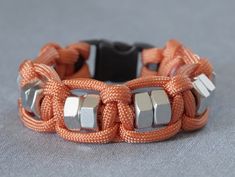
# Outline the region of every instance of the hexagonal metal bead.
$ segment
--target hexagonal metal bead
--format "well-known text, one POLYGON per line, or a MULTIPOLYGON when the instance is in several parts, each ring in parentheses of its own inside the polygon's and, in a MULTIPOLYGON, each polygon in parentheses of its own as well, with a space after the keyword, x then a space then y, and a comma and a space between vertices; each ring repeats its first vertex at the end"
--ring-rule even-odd
POLYGON ((196 78, 200 80, 208 90, 210 92, 216 91, 215 90, 216 88, 213 82, 214 81, 215 83, 215 76, 216 75, 212 74, 212 80, 211 80, 204 74, 200 74, 200 75, 196 77, 196 78))
POLYGON ((162 89, 158 89, 160 90, 155 90, 151 92, 151 97, 154 109, 154 125, 161 125, 169 123, 171 119, 171 107, 170 102, 168 96, 164 90, 162 89))
MULTIPOLYGON (((193 83, 194 88, 193 90, 196 97, 197 103, 197 115, 204 113, 208 106, 210 106, 211 103, 213 99, 215 94, 215 90, 216 88, 213 82, 213 77, 215 77, 215 75, 212 75, 212 80, 211 80, 204 74, 200 74, 199 76, 195 77, 195 81, 193 83)), ((214 81, 215 83, 215 80, 214 81)))
POLYGON ((193 83, 193 93, 195 94, 197 103, 197 115, 199 115, 203 113, 207 108, 209 105, 209 101, 210 103, 209 98, 210 94, 209 92, 203 83, 198 79, 196 79, 193 83))
POLYGON ((199 75, 198 77, 200 80, 208 90, 210 93, 210 98, 209 96, 210 102, 211 104, 213 100, 215 95, 216 85, 215 87, 216 80, 216 76, 214 72, 213 71, 211 80, 204 74, 199 75))
POLYGON ((100 96, 95 94, 89 94, 85 96, 81 109, 81 127, 85 129, 91 129, 96 130, 98 129, 97 116, 98 110, 97 112, 100 102, 100 96))
POLYGON ((17 83, 18 88, 20 88, 20 84, 21 80, 22 79, 20 73, 17 77, 16 81, 17 83))
POLYGON ((35 85, 33 84, 29 84, 25 85, 22 89, 21 87, 20 92, 21 96, 22 104, 24 108, 25 109, 29 112, 31 112, 31 109, 28 103, 29 101, 30 89, 35 85))
POLYGON ((81 128, 81 121, 80 119, 81 107, 84 100, 84 97, 82 96, 79 97, 75 96, 69 96, 71 97, 67 97, 67 98, 64 105, 64 121, 65 125, 68 129, 73 131, 82 129, 81 128))
POLYGON ((212 72, 212 76, 211 80, 214 85, 216 86, 216 73, 214 72, 212 72))
POLYGON ((29 112, 33 113, 34 114, 36 119, 40 119, 40 106, 43 95, 42 93, 43 91, 41 87, 41 81, 36 81, 34 82, 33 82, 24 86, 25 87, 21 88, 21 94, 22 104, 25 109, 29 112))
POLYGON ((136 114, 135 119, 135 127, 138 128, 147 128, 152 127, 153 121, 153 108, 150 96, 149 96, 148 92, 143 92, 145 93, 138 93, 134 95, 134 99, 135 113, 136 114))

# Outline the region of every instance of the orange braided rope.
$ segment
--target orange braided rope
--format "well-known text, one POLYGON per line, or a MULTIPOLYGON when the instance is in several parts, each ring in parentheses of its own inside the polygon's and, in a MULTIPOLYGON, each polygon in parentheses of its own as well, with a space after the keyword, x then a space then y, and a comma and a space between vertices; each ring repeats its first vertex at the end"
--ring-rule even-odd
POLYGON ((43 99, 40 107, 42 120, 35 120, 31 114, 24 109, 19 98, 19 114, 24 125, 31 129, 40 132, 55 132, 64 139, 71 141, 85 143, 104 143, 122 141, 133 143, 141 143, 166 140, 181 131, 191 131, 202 128, 208 122, 208 109, 201 116, 196 116, 196 101, 192 93, 192 78, 197 75, 203 73, 210 77, 213 70, 207 59, 201 59, 191 51, 175 40, 170 40, 164 48, 160 49, 156 48, 143 50, 142 55, 143 60, 142 77, 127 82, 121 85, 110 85, 90 78, 89 68, 85 63, 79 71, 75 71, 74 65, 80 58, 88 59, 90 50, 90 45, 86 43, 79 43, 70 45, 64 49, 57 44, 51 43, 44 46, 41 50, 37 58, 31 61, 27 60, 20 65, 19 72, 21 77, 20 88, 36 79, 43 81, 43 99), (136 132, 134 126, 134 113, 131 90, 146 87, 154 87, 163 87, 171 100, 172 112, 171 122, 163 128, 145 132, 136 132), (64 125, 63 116, 63 108, 65 100, 73 89, 81 89, 99 91, 102 102, 99 110, 100 114, 99 119, 99 131, 95 132, 76 132, 68 130, 64 125), (151 71, 145 66, 150 63, 158 63, 160 66, 158 71, 151 71), (55 65, 55 70, 49 66, 55 65))

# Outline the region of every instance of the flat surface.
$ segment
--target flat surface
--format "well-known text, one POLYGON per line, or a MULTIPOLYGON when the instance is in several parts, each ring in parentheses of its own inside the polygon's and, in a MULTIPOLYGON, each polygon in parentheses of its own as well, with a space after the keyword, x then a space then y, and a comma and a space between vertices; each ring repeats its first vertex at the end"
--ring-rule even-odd
POLYGON ((10 176, 41 176, 110 176, 114 177, 127 176, 146 176, 150 177, 163 176, 231 176, 235 176, 235 108, 234 104, 235 96, 235 84, 234 80, 235 74, 235 10, 235 1, 203 0, 192 0, 172 1, 168 0, 156 1, 93 1, 89 0, 83 1, 65 1, 61 0, 55 1, 38 1, 24 0, 18 1, 0 0, 0 86, 0 173, 1 177, 10 176), (16 101, 17 97, 16 77, 18 64, 25 58, 31 58, 35 57, 41 46, 49 41, 55 41, 64 45, 82 39, 89 39, 91 38, 102 38, 113 39, 130 42, 139 41, 144 41, 152 43, 158 46, 163 46, 166 41, 171 38, 179 39, 187 46, 191 47, 196 53, 210 58, 215 67, 217 74, 217 93, 208 125, 200 131, 192 133, 183 133, 170 140, 165 142, 145 144, 129 144, 125 143, 102 145, 95 145, 77 144, 65 141, 54 134, 42 134, 34 132, 24 127, 18 118, 16 101))

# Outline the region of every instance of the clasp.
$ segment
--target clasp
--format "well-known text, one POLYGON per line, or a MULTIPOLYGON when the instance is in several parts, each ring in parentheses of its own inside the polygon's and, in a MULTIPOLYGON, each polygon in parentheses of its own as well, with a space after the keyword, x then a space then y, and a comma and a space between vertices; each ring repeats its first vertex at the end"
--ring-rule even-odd
POLYGON ((139 53, 145 48, 150 48, 154 46, 148 44, 142 43, 136 43, 132 45, 126 44, 128 43, 118 42, 113 42, 105 40, 88 40, 84 42, 86 42, 92 45, 95 45, 96 47, 95 66, 95 70, 93 78, 97 80, 104 81, 119 82, 123 82, 134 79, 138 76, 138 64, 140 63, 139 58, 139 53))

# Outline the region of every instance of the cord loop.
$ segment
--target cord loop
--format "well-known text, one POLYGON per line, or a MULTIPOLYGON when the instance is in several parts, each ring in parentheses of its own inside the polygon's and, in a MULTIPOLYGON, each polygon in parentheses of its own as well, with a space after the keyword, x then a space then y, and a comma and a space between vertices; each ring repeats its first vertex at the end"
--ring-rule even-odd
POLYGON ((191 81, 187 76, 183 75, 175 75, 177 76, 172 77, 168 83, 164 85, 165 90, 167 91, 170 96, 174 97, 174 96, 187 90, 190 90, 193 86, 191 81))
POLYGON ((38 73, 35 70, 35 68, 33 62, 29 60, 25 60, 20 66, 19 71, 21 79, 20 82, 20 86, 22 87, 26 84, 32 81, 33 80, 37 79, 39 77, 38 73))
MULTIPOLYGON (((104 89, 102 90, 100 94, 102 100, 105 105, 106 106, 110 106, 110 104, 116 103, 117 105, 117 113, 121 123, 125 128, 129 130, 133 130, 134 126, 134 114, 130 106, 129 105, 131 101, 131 92, 129 88, 125 85, 109 85, 104 89)), ((113 122, 113 120, 109 120, 109 122, 113 122)))
POLYGON ((53 80, 48 80, 45 85, 44 88, 43 93, 46 95, 53 96, 51 97, 62 99, 60 100, 65 100, 70 94, 69 89, 62 83, 64 82, 61 82, 53 80))
POLYGON ((123 85, 108 85, 106 88, 101 91, 101 98, 104 104, 111 102, 115 102, 129 104, 131 101, 131 92, 129 88, 127 86, 123 85))

